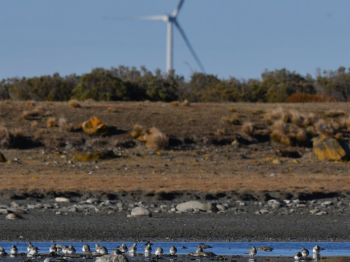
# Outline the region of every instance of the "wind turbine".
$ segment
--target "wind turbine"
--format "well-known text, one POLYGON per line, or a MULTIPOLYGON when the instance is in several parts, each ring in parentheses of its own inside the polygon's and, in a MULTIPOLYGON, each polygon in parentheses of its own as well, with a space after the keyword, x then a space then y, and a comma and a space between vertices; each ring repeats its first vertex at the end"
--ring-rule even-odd
POLYGON ((159 20, 163 21, 167 23, 167 39, 166 62, 166 69, 168 73, 173 69, 173 25, 175 25, 176 26, 189 49, 197 63, 203 73, 205 72, 205 70, 197 55, 196 54, 182 28, 178 22, 177 19, 178 14, 184 2, 184 0, 180 0, 177 7, 172 13, 173 14, 168 14, 157 16, 146 16, 138 17, 135 19, 148 20, 159 20))

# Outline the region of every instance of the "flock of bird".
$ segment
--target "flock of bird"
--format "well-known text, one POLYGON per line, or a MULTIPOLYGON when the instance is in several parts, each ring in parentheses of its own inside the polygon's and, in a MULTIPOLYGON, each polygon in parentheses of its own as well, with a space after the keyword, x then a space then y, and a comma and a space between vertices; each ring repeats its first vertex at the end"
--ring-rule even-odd
MULTIPOLYGON (((297 252, 294 256, 295 261, 305 260, 308 258, 309 254, 309 250, 305 248, 303 248, 302 247, 301 252, 297 252)), ((319 246, 319 245, 315 245, 313 249, 313 254, 315 257, 319 256, 319 253, 324 249, 319 246)), ((248 253, 251 258, 253 258, 256 256, 257 252, 257 250, 255 246, 251 246, 253 247, 249 249, 248 253)))
MULTIPOLYGON (((49 249, 49 253, 56 255, 60 253, 71 255, 76 253, 76 249, 71 245, 67 246, 58 244, 53 244, 49 249)), ((116 255, 123 254, 129 252, 129 256, 135 256, 137 249, 137 243, 134 243, 129 249, 124 243, 118 247, 111 252, 112 255, 116 255)), ((213 252, 204 252, 203 249, 212 247, 202 244, 196 248, 196 253, 190 252, 189 255, 196 256, 207 256, 211 257, 216 256, 213 252)), ((301 252, 297 252, 293 258, 297 261, 302 260, 306 260, 309 255, 309 251, 302 247, 301 252)), ((27 254, 28 257, 32 257, 38 255, 39 248, 32 245, 32 243, 28 241, 27 254)), ((101 255, 109 254, 107 248, 96 243, 95 246, 95 250, 96 254, 101 255)), ((145 256, 150 256, 152 253, 152 244, 149 240, 145 245, 146 246, 144 249, 145 256)), ((257 254, 257 250, 255 246, 252 246, 248 251, 250 258, 254 258, 257 254)), ((18 248, 13 244, 11 248, 9 254, 12 256, 16 256, 18 253, 18 248)), ((313 249, 313 254, 317 256, 324 249, 317 245, 313 249)), ((163 248, 157 247, 154 254, 157 256, 162 256, 164 252, 163 248)), ((177 249, 173 244, 169 249, 169 255, 176 255, 177 249)), ((92 253, 89 245, 85 244, 82 248, 83 253, 92 253)), ((7 254, 3 247, 0 246, 0 256, 8 255, 7 254)))

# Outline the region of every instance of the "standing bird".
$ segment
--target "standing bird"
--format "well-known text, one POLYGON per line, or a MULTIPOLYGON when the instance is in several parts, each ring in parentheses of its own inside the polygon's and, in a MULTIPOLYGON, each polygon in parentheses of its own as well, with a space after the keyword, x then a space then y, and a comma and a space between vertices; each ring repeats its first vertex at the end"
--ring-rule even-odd
POLYGON ((76 253, 76 249, 71 245, 69 245, 68 250, 68 254, 75 254, 76 253))
POLYGON ((17 247, 14 245, 13 244, 10 250, 10 255, 13 256, 17 255, 18 251, 17 247))
POLYGON ((203 250, 202 246, 198 246, 196 250, 196 252, 197 254, 201 252, 203 252, 203 250))
POLYGON ((88 244, 84 244, 86 245, 83 245, 82 250, 84 253, 91 252, 90 247, 88 244))
POLYGON ((49 253, 52 253, 57 254, 57 252, 58 254, 57 249, 55 242, 49 249, 49 253))
POLYGON ((34 247, 31 242, 28 242, 27 251, 28 253, 30 250, 31 249, 34 247))
POLYGON ((313 253, 314 253, 318 254, 321 250, 320 246, 316 245, 313 249, 313 253))
POLYGON ((121 243, 123 244, 119 247, 119 249, 122 253, 126 253, 128 250, 128 249, 125 243, 121 243))
POLYGON ((145 256, 149 256, 150 255, 152 251, 152 249, 151 245, 152 245, 149 241, 144 249, 145 255, 145 256))
POLYGON ((33 247, 29 250, 28 255, 29 257, 36 256, 38 253, 39 248, 37 247, 33 247))
POLYGON ((100 246, 97 242, 95 245, 95 249, 98 254, 100 253, 100 246))
POLYGON ((250 257, 254 257, 257 253, 257 250, 255 246, 252 246, 252 248, 250 248, 248 252, 250 256, 250 257))
POLYGON ((302 250, 302 254, 303 258, 307 258, 309 254, 309 250, 304 248, 300 249, 302 250))
POLYGON ((295 261, 299 261, 302 257, 302 254, 299 252, 297 252, 294 257, 295 261))
POLYGON ((136 242, 128 249, 130 254, 135 254, 137 250, 137 243, 136 242))
POLYGON ((4 248, 0 246, 0 256, 5 256, 7 254, 4 248))
POLYGON ((170 256, 171 255, 176 255, 177 251, 177 249, 173 244, 169 249, 170 256))
POLYGON ((124 254, 118 249, 114 249, 113 251, 112 249, 111 255, 115 255, 113 256, 118 255, 124 254))
POLYGON ((106 255, 104 254, 108 254, 108 249, 104 246, 100 246, 99 249, 99 254, 106 255))
POLYGON ((159 248, 156 248, 155 253, 156 256, 162 256, 164 251, 163 250, 161 247, 157 247, 159 248))

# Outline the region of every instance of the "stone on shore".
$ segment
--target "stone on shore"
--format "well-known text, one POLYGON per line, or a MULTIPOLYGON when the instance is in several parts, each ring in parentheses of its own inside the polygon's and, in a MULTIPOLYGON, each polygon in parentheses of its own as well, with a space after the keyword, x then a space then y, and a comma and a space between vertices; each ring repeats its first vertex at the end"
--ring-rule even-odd
POLYGON ((186 212, 195 210, 206 211, 214 211, 214 212, 218 211, 218 210, 214 204, 208 203, 203 203, 199 201, 190 201, 182 203, 181 203, 176 206, 176 209, 181 212, 186 212))
POLYGON ((96 262, 129 262, 128 258, 126 256, 122 255, 117 255, 107 254, 109 255, 105 255, 96 259, 96 262))
POLYGON ((63 197, 56 197, 55 200, 57 202, 66 203, 70 203, 70 199, 63 197))
POLYGON ((313 151, 317 156, 319 160, 330 160, 337 161, 349 158, 350 154, 350 151, 348 146, 345 142, 328 135, 324 134, 323 134, 314 140, 313 145, 313 151))
POLYGON ((9 220, 14 220, 22 218, 21 216, 13 213, 9 213, 11 214, 8 214, 5 218, 9 220))
POLYGON ((152 217, 152 213, 147 209, 143 207, 136 207, 131 210, 131 215, 129 216, 133 217, 137 217, 144 216, 152 217))

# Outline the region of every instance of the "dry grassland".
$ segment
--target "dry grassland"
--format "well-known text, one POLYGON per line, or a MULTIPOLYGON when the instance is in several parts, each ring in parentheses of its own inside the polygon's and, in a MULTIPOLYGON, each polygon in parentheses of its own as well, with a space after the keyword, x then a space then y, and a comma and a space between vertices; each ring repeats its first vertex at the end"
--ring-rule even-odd
MULTIPOLYGON (((327 191, 350 191, 349 163, 320 162, 314 156, 311 149, 304 140, 309 138, 311 131, 317 134, 317 128, 330 128, 334 135, 339 134, 347 140, 347 119, 350 112, 350 104, 343 103, 291 104, 206 103, 192 103, 185 106, 166 103, 141 102, 137 103, 115 102, 78 102, 79 108, 66 102, 52 103, 32 101, 24 102, 0 102, 0 127, 15 138, 20 135, 20 141, 33 141, 17 148, 0 149, 9 162, 0 164, 0 190, 7 189, 59 191, 130 191, 137 190, 157 192, 184 191, 222 192, 227 191, 295 191, 304 192, 327 191), (163 150, 148 146, 132 137, 135 125, 148 130, 155 128, 170 138, 169 147, 163 150), (115 128, 112 134, 106 137, 90 136, 78 130, 79 124, 93 116, 97 117, 106 124, 115 128), (83 151, 96 151, 105 149, 113 150, 121 156, 115 159, 92 162, 76 162, 71 158, 75 153, 83 151), (298 151, 303 156, 297 160, 276 155, 277 148, 298 151), (275 141, 273 137, 284 136, 279 132, 287 129, 287 142, 275 141), (248 142, 236 147, 230 143, 238 139, 248 142), (290 120, 285 122, 284 112, 288 112, 290 120), (33 105, 41 108, 33 113, 33 105), (288 141, 300 141, 298 145, 288 141), (271 122, 265 120, 270 114, 271 122), (259 141, 259 135, 266 138, 259 141), (56 119, 53 125, 52 117, 56 119), (320 117, 324 123, 319 122, 320 117)), ((161 142, 166 146, 163 135, 161 142)), ((10 147, 5 142, 2 147, 10 147)))

